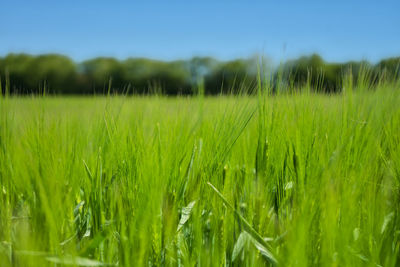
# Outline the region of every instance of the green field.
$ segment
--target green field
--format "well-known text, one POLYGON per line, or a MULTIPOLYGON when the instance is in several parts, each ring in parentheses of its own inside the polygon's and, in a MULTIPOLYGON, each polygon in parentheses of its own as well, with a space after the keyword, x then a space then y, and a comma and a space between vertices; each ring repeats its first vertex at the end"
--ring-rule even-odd
POLYGON ((310 94, 306 89, 303 93, 270 95, 262 90, 256 96, 138 97, 2 97, 0 106, 0 266, 235 266, 400 266, 400 83, 391 83, 369 90, 362 86, 334 95, 310 94))

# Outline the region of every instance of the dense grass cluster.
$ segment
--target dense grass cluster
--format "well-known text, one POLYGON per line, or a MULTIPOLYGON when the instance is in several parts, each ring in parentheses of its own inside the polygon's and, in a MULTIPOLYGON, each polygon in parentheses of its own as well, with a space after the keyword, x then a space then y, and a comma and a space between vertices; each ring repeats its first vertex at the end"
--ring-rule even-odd
POLYGON ((269 266, 400 266, 400 83, 381 84, 372 90, 361 84, 354 89, 350 82, 341 95, 317 95, 306 89, 293 95, 283 94, 270 95, 267 88, 260 89, 257 96, 183 97, 93 97, 89 98, 15 97, 2 98, 0 104, 0 266, 60 266, 64 265, 97 266, 269 266))

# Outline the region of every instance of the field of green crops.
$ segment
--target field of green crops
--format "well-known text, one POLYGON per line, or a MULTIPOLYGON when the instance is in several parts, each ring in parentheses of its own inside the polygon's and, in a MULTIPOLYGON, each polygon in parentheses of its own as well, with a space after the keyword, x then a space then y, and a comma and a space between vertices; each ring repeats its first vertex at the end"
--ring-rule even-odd
POLYGON ((317 95, 305 90, 301 93, 271 95, 262 90, 256 96, 138 97, 3 97, 0 101, 0 266, 293 266, 400 266, 400 83, 389 83, 369 91, 362 86, 334 95, 317 95))

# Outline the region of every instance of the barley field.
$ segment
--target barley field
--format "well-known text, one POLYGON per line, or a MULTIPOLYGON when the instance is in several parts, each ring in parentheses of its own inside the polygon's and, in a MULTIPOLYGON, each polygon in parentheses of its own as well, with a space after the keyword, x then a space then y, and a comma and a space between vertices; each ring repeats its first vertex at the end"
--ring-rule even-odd
POLYGON ((22 97, 7 96, 0 99, 0 266, 400 266, 400 82, 378 84, 374 89, 363 85, 348 87, 340 94, 315 94, 306 89, 290 94, 271 94, 261 85, 256 95, 206 97, 125 96, 61 97, 48 96, 22 97))

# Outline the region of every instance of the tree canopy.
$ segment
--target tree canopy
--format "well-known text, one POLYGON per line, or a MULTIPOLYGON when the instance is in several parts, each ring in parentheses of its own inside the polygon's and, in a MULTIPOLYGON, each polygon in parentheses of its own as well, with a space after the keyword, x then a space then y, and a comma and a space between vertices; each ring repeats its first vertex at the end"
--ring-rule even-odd
MULTIPOLYGON (((50 93, 59 94, 103 94, 108 92, 110 85, 112 93, 123 93, 148 94, 161 93, 167 95, 187 95, 196 93, 200 82, 203 84, 205 94, 216 94, 237 93, 244 88, 248 90, 254 88, 257 83, 257 59, 237 59, 229 61, 222 61, 209 57, 195 57, 189 60, 163 61, 141 58, 129 58, 125 60, 119 60, 107 57, 100 57, 77 63, 65 56, 56 54, 49 54, 36 56, 25 54, 10 54, 0 59, 0 70, 1 84, 4 92, 7 80, 9 84, 10 94, 32 94, 40 93, 44 90, 50 93)), ((329 63, 316 54, 285 62, 272 73, 274 89, 278 83, 285 83, 292 91, 308 84, 314 91, 333 93, 342 91, 343 76, 351 74, 356 82, 361 72, 363 79, 372 84, 378 81, 382 77, 389 79, 400 79, 399 71, 400 57, 384 59, 374 65, 366 61, 338 63, 329 63)))

